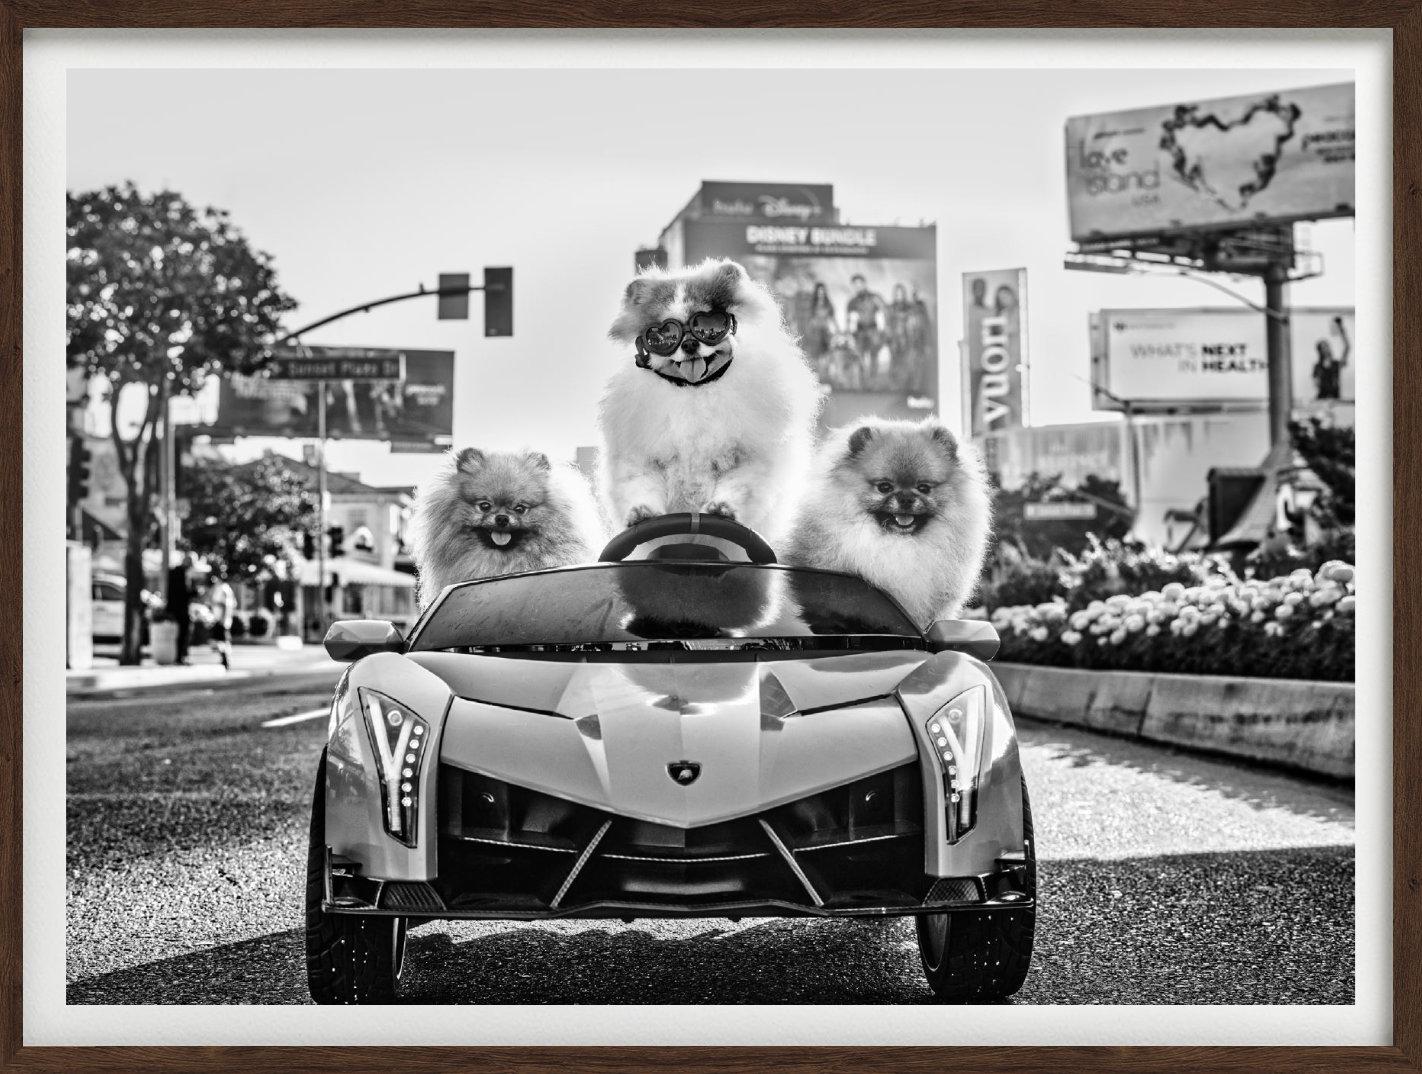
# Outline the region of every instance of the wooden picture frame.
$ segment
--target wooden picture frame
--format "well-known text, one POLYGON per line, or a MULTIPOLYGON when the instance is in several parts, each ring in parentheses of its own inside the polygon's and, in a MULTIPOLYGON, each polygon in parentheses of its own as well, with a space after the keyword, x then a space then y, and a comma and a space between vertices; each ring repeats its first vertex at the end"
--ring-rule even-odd
POLYGON ((48 28, 567 28, 701 27, 872 28, 1389 28, 1393 36, 1393 561, 1393 1045, 1381 1047, 1068 1047, 799 1048, 713 1047, 636 1048, 340 1047, 34 1047, 22 1043, 22 590, 24 586, 21 466, 0 465, 0 590, 6 594, 0 644, 0 903, 0 1070, 69 1072, 86 1070, 358 1071, 624 1070, 939 1070, 1246 1071, 1422 1071, 1422 759, 1422 680, 1415 655, 1422 650, 1422 587, 1407 553, 1422 543, 1422 364, 1412 352, 1422 335, 1422 0, 1322 0, 1309 4, 1186 1, 1170 5, 1111 2, 923 5, 901 0, 854 8, 789 0, 751 7, 741 3, 529 5, 506 0, 449 3, 353 4, 324 0, 252 0, 239 4, 194 0, 123 0, 89 5, 53 0, 0 0, 0 257, 0 446, 11 461, 22 455, 22 53, 26 31, 48 28))

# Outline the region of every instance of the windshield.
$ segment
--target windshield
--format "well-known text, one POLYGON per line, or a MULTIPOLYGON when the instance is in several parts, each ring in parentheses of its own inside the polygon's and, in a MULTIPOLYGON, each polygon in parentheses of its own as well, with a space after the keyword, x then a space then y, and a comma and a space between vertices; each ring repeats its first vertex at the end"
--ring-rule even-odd
POLYGON ((411 637, 410 651, 537 646, 595 648, 645 642, 718 642, 728 639, 763 639, 803 648, 806 639, 884 636, 921 641, 921 636, 899 607, 873 586, 856 577, 812 570, 741 564, 627 562, 538 574, 514 575, 467 584, 449 592, 411 637))

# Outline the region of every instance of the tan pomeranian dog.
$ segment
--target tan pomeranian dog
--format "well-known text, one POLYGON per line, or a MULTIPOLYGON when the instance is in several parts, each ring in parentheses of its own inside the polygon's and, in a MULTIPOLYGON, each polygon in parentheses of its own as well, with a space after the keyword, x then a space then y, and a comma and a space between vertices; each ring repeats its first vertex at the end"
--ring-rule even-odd
POLYGON ((541 451, 495 452, 470 447, 448 455, 440 469, 418 490, 410 527, 412 553, 418 571, 420 605, 427 608, 449 584, 500 575, 594 561, 607 538, 592 491, 575 467, 553 464, 541 451))
POLYGON ((652 516, 684 511, 720 514, 743 523, 773 542, 788 527, 790 492, 809 461, 820 398, 818 381, 785 326, 774 297, 736 262, 712 259, 685 270, 645 272, 630 283, 609 335, 636 352, 608 382, 600 404, 599 419, 605 447, 602 486, 613 522, 630 526, 652 516))
POLYGON ((784 560, 796 564, 857 574, 895 598, 921 628, 940 618, 955 618, 979 579, 990 530, 991 497, 984 467, 974 447, 959 441, 934 418, 920 422, 867 419, 832 432, 820 448, 784 560))

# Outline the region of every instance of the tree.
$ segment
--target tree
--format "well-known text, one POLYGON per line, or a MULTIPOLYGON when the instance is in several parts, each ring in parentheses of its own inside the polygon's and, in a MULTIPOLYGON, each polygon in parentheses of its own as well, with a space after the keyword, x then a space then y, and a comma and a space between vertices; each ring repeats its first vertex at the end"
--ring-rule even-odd
POLYGON ((1315 514, 1325 528, 1351 527, 1354 523, 1355 499, 1355 434, 1353 426, 1340 426, 1315 416, 1302 421, 1291 421, 1289 428, 1293 445, 1311 472, 1325 484, 1326 490, 1315 503, 1315 514))
POLYGON ((113 443, 125 488, 128 531, 125 558, 126 596, 121 664, 139 662, 140 594, 144 584, 142 553, 156 516, 158 437, 165 399, 171 394, 192 394, 211 373, 248 364, 276 334, 280 316, 296 306, 278 287, 270 256, 252 248, 224 211, 209 207, 199 211, 172 190, 143 195, 130 183, 67 196, 67 364, 108 380, 113 443), (136 428, 125 430, 118 421, 119 400, 125 388, 137 385, 148 401, 136 428))
POLYGON ((228 578, 260 581, 278 560, 292 566, 304 532, 314 527, 317 510, 316 495, 305 475, 295 470, 284 456, 270 453, 250 462, 235 465, 216 458, 194 460, 184 472, 184 493, 191 506, 183 531, 193 553, 205 557, 228 578))

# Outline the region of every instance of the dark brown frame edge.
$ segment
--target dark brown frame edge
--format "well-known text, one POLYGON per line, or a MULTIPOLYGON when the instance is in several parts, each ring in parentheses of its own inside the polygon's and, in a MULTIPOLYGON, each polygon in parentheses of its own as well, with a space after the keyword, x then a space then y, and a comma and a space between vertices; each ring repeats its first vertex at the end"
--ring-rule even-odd
POLYGON ((462 1071, 593 1072, 634 1069, 833 1071, 899 1070, 1192 1072, 1243 1071, 1422 1071, 1422 778, 1422 720, 1417 719, 1422 628, 1417 585, 1405 552, 1422 545, 1422 438, 1419 434, 1419 363, 1403 350, 1422 336, 1422 65, 1422 1, 1278 0, 1079 0, 1070 6, 1047 0, 962 0, 951 7, 926 0, 879 0, 873 5, 836 0, 688 0, 674 7, 643 0, 401 0, 90 0, 0 0, 0 431, 0 647, 0 1031, 0 1069, 53 1072, 214 1070, 256 1074, 305 1070, 350 1074, 398 1069, 407 1074, 462 1071), (22 35, 38 28, 491 27, 568 29, 749 26, 811 28, 1244 28, 1375 27, 1393 30, 1394 242, 1394 502, 1394 873, 1394 1046, 1369 1048, 1307 1047, 670 1048, 30 1047, 22 1046, 21 974, 22 542, 22 458, 21 235, 22 35))

